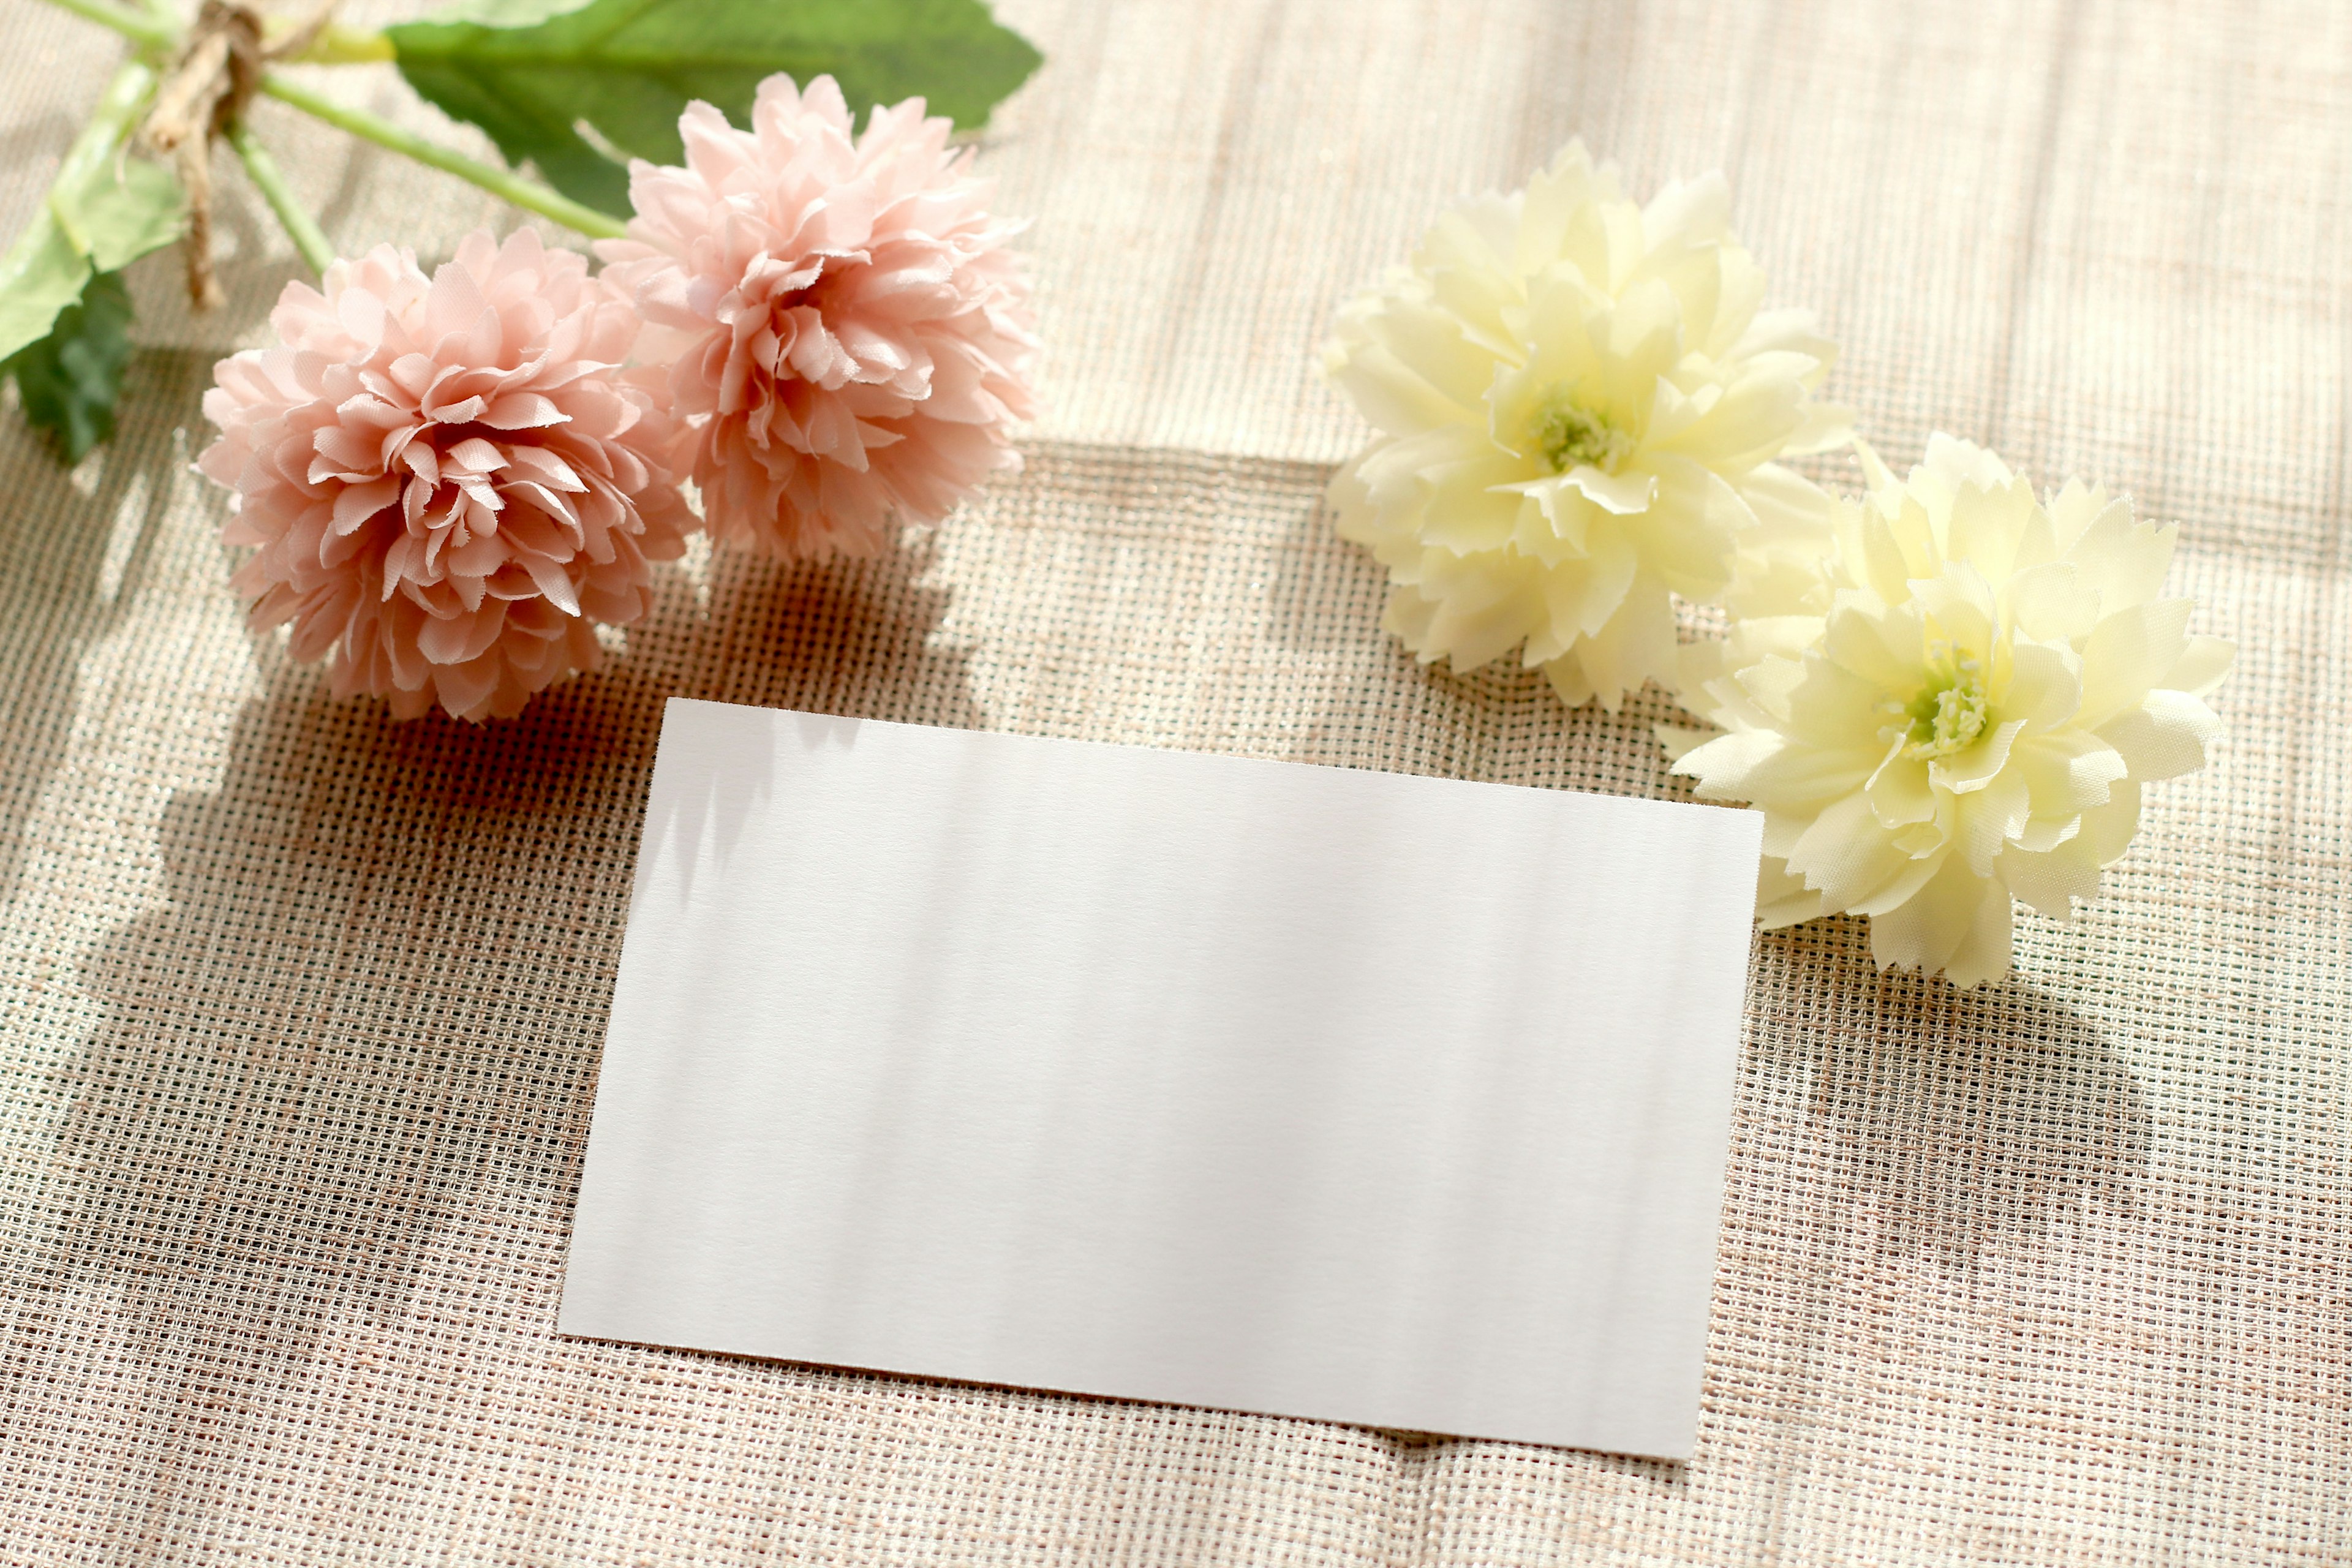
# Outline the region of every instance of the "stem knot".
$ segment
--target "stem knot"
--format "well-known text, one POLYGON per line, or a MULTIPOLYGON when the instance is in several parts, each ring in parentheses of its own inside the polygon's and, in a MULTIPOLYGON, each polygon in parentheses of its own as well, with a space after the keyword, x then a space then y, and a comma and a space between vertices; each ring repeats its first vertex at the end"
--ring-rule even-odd
POLYGON ((333 0, 315 5, 303 20, 273 43, 266 45, 263 18, 246 0, 205 0, 154 99, 142 132, 148 145, 172 161, 188 198, 188 226, 183 244, 190 299, 200 310, 218 307, 224 296, 212 264, 212 188, 210 159, 212 142, 242 124, 247 106, 260 87, 265 63, 305 50, 331 20, 333 0))

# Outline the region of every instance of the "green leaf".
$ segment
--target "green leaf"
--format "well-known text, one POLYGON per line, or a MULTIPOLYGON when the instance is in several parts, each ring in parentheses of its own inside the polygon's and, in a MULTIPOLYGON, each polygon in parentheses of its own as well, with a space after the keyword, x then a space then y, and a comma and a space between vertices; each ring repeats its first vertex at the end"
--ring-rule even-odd
POLYGON ((740 124, 746 122, 759 80, 781 70, 803 83, 828 72, 835 78, 855 113, 919 94, 961 126, 975 126, 1042 61, 1027 40, 996 24, 980 0, 477 0, 434 18, 388 28, 402 72, 415 89, 443 110, 488 131, 509 163, 532 162, 547 180, 571 197, 619 216, 629 214, 626 172, 598 142, 625 157, 676 163, 683 156, 677 119, 689 100, 709 100, 740 124))
POLYGON ((16 380, 23 415, 30 424, 51 432, 68 462, 77 461, 114 432, 114 410, 131 349, 125 331, 132 317, 131 300, 119 275, 110 271, 91 276, 79 300, 58 312, 48 334, 23 347, 0 364, 0 371, 16 380))
POLYGON ((133 258, 175 238, 184 225, 184 200, 175 178, 157 166, 123 158, 119 149, 154 88, 155 74, 146 64, 130 60, 118 68, 63 160, 47 196, 0 262, 0 376, 16 380, 23 414, 32 424, 51 430, 68 457, 77 459, 112 431, 112 411, 130 350, 124 331, 131 316, 130 298, 115 270, 133 258))
POLYGON ((47 336, 60 311, 77 303, 92 274, 89 263, 61 229, 46 205, 37 211, 27 229, 0 263, 0 359, 5 359, 47 336))
POLYGON ((79 301, 94 273, 112 273, 138 257, 175 240, 185 226, 185 199, 176 179, 158 165, 129 160, 118 174, 110 163, 78 179, 62 179, 0 264, 0 362, 48 337, 61 312, 79 301))
POLYGON ((72 186, 61 184, 50 193, 50 206, 59 226, 99 272, 113 272, 141 256, 178 240, 185 227, 187 202, 178 180, 163 167, 140 159, 102 163, 72 186))

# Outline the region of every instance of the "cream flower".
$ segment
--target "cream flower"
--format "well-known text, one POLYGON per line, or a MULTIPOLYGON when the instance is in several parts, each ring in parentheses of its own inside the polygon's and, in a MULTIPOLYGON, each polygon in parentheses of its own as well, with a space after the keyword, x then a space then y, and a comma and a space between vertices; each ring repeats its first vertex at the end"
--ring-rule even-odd
POLYGON ((1752 802, 1767 815, 1758 918, 1769 928, 1841 910, 1868 915, 1876 962, 1942 973, 1961 987, 2001 979, 2011 963, 2011 897, 2062 919, 2098 891, 2101 870, 2119 860, 2137 827, 2142 784, 2199 769, 2222 724, 2201 699, 2223 679, 2234 653, 2228 642, 2187 633, 2191 601, 2159 597, 2174 532, 2137 521, 2129 501, 2073 480, 2044 503, 1991 452, 1940 435, 1906 480, 1897 480, 1864 449, 1868 498, 1837 508, 1834 547, 1810 584, 1784 575, 1778 605, 1759 591, 1727 642, 1688 648, 1685 704, 1727 731, 1713 740, 1661 731, 1703 798, 1752 802))
POLYGON ((529 229, 499 242, 477 229, 428 279, 411 253, 386 246, 328 268, 320 291, 289 283, 271 318, 282 346, 221 360, 203 408, 223 434, 198 458, 202 472, 236 493, 225 542, 259 547, 233 577, 257 631, 291 622, 290 652, 299 660, 327 658, 337 696, 363 691, 387 699, 395 718, 417 718, 436 704, 467 721, 514 715, 537 690, 601 660, 594 624, 628 625, 651 605, 650 563, 679 555, 691 518, 663 460, 675 437, 651 396, 618 370, 639 328, 630 305, 589 278, 582 256, 546 249, 529 229))
POLYGON ((1738 539, 1763 516, 1825 516, 1828 498, 1772 459, 1847 440, 1846 411, 1812 399, 1833 354, 1803 311, 1759 311, 1765 279, 1728 229, 1728 193, 1719 175, 1670 186, 1642 208, 1574 142, 1518 195, 1482 197, 1443 216, 1412 258, 1343 310, 1324 355, 1325 371, 1381 433, 1332 482, 1339 533, 1372 549, 1394 584, 1384 623, 1426 664, 1443 657, 1466 671, 1519 647, 1571 707, 1596 697, 1612 710, 1646 678, 1672 680, 1677 643, 1671 592, 1705 602, 1725 591, 1738 539))

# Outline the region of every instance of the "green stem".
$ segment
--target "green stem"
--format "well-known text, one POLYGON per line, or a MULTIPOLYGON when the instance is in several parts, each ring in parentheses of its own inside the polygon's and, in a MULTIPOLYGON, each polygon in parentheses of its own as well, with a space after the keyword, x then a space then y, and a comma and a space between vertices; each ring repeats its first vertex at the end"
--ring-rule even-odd
MULTIPOLYGON (((132 39, 146 49, 169 53, 181 42, 180 17, 167 0, 147 0, 140 11, 128 10, 116 0, 48 0, 53 5, 132 39)), ((352 28, 331 21, 294 60, 307 64, 358 64, 390 62, 397 58, 393 44, 383 32, 352 28)))
POLYGON ((428 165, 454 174, 510 203, 593 237, 621 237, 625 232, 624 222, 505 170, 496 168, 436 144, 375 115, 341 104, 276 71, 264 71, 260 90, 334 126, 428 165))
POLYGON ((336 65, 394 62, 397 54, 390 39, 383 33, 357 30, 330 22, 306 49, 288 58, 289 63, 336 65))
POLYGON ((315 273, 322 276, 338 253, 310 214, 296 200, 275 160, 241 121, 228 128, 226 135, 256 187, 260 191, 290 239, 315 273))
POLYGON ((167 23, 154 17, 128 11, 109 0, 50 0, 51 4, 112 30, 151 50, 167 51, 178 43, 179 33, 167 23))
POLYGON ((144 64, 133 60, 120 67, 104 89, 85 126, 67 151, 53 184, 53 189, 73 189, 85 183, 112 158, 116 148, 129 133, 156 84, 155 73, 144 64))
MULTIPOLYGON (((79 192, 107 166, 145 106, 157 80, 154 72, 142 62, 130 61, 120 67, 102 92, 91 116, 67 152, 53 180, 45 211, 79 253, 88 254, 89 239, 66 217, 71 205, 61 207, 55 198, 58 192, 79 192)), ((20 246, 29 244, 41 225, 30 225, 20 246)))

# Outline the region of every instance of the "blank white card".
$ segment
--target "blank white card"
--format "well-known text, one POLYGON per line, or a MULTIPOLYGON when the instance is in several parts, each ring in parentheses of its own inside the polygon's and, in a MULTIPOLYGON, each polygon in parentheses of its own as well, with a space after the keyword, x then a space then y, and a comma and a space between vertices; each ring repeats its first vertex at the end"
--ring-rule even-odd
POLYGON ((1695 1439, 1761 826, 1751 812, 672 700, 660 741, 558 1324, 572 1335, 1454 1435, 1685 1458, 1695 1439))

